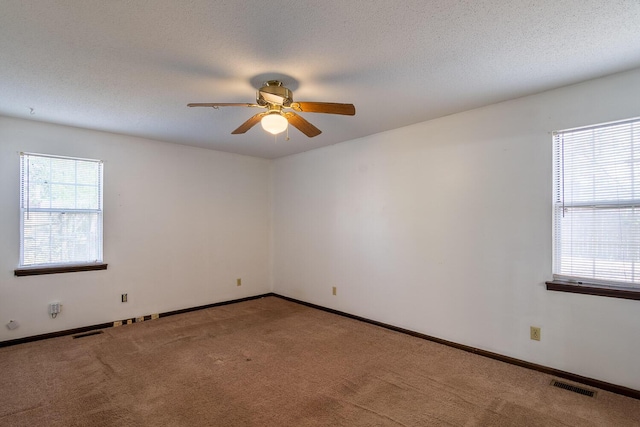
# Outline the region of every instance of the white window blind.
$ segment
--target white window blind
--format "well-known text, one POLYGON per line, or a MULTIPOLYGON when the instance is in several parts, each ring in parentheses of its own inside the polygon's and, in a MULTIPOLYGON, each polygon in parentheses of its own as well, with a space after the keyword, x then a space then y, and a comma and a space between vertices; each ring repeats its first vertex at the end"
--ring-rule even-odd
POLYGON ((103 166, 101 161, 25 153, 21 153, 20 189, 21 231, 20 266, 33 266, 53 264, 72 264, 102 261, 102 235, 103 213, 102 198, 103 166))
POLYGON ((555 160, 554 167, 554 278, 604 286, 640 287, 640 119, 626 121, 554 133, 555 160))

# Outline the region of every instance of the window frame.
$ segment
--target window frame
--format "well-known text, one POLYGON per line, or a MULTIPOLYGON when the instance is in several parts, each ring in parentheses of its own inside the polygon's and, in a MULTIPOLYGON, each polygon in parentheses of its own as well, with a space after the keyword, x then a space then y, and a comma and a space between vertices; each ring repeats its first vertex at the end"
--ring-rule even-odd
MULTIPOLYGON (((20 195, 19 209, 20 213, 20 223, 19 228, 20 234, 19 265, 14 271, 14 276, 27 276, 72 272, 102 270, 106 270, 108 265, 104 261, 103 255, 104 247, 104 236, 103 221, 104 217, 103 200, 104 176, 104 162, 100 160, 29 152, 20 152, 20 195), (98 206, 94 209, 70 209, 66 208, 62 209, 53 207, 45 208, 38 208, 37 212, 80 212, 84 211, 97 213, 97 231, 95 235, 98 239, 95 249, 98 256, 97 260, 89 260, 30 264, 24 264, 25 246, 25 212, 31 211, 31 207, 24 205, 25 177, 29 170, 23 170, 29 156, 43 158, 69 160, 79 162, 92 162, 98 164, 98 170, 97 197, 98 206)), ((77 192, 78 182, 77 177, 75 175, 73 185, 77 192)), ((29 191, 29 182, 31 177, 27 176, 27 191, 29 191)))
MULTIPOLYGON (((552 252, 553 280, 545 282, 547 290, 582 294, 636 300, 640 300, 640 284, 636 283, 565 275, 557 273, 559 267, 557 265, 559 255, 557 246, 560 238, 557 234, 558 196, 558 185, 556 173, 564 174, 564 169, 560 172, 558 168, 564 168, 562 159, 558 154, 555 140, 557 135, 577 131, 593 130, 620 125, 640 123, 640 117, 623 120, 604 123, 597 125, 575 128, 552 132, 552 148, 554 152, 553 176, 552 225, 553 244, 552 252)), ((562 209, 564 210, 564 195, 561 196, 562 209)), ((591 204, 598 204, 598 200, 592 200, 591 204)), ((613 201, 610 206, 616 206, 613 201)), ((640 208, 637 214, 640 218, 640 208)), ((564 179, 563 174, 560 179, 564 179)))

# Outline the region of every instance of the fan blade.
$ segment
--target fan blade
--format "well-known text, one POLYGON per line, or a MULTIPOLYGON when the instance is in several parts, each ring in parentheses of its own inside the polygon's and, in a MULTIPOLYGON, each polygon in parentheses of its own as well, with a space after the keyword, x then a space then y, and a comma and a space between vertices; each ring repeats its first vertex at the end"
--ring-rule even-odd
POLYGON ((290 124, 295 127, 307 136, 311 138, 321 134, 320 130, 306 120, 297 114, 292 112, 284 113, 290 124))
POLYGON ((186 105, 189 107, 211 107, 215 108, 222 107, 261 107, 260 105, 248 103, 190 103, 186 105))
POLYGON ((261 119, 266 113, 258 113, 250 118, 231 133, 234 134, 243 134, 245 133, 258 123, 261 119))
POLYGON ((332 103, 316 102, 296 102, 291 104, 291 108, 299 112, 326 113, 330 114, 351 115, 355 115, 355 106, 352 104, 332 103))

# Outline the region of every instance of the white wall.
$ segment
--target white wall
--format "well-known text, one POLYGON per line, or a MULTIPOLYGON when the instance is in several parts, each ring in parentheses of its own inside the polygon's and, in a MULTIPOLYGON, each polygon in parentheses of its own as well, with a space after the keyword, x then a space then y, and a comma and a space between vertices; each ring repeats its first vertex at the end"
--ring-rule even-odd
POLYGON ((551 131, 626 118, 640 116, 640 70, 629 72, 475 110, 280 159, 273 163, 273 219, 274 292, 467 345, 640 390, 640 301, 634 301, 547 291, 543 281, 551 279, 552 152, 551 131), (542 342, 529 340, 529 325, 542 327, 542 342), (337 286, 337 296, 331 296, 331 286, 337 286))
POLYGON ((0 117, 0 341, 240 298, 270 292, 269 242, 270 220, 269 188, 270 162, 266 160, 95 131, 0 117), (106 271, 85 272, 25 277, 14 277, 13 272, 19 261, 19 151, 104 159, 104 259, 109 265, 106 271), (48 304, 54 301, 63 303, 63 311, 55 320, 47 315, 48 304), (12 318, 22 325, 12 332, 3 326, 12 318), (120 303, 120 293, 128 293, 129 302, 120 303), (236 278, 242 278, 242 287, 236 287, 236 278))

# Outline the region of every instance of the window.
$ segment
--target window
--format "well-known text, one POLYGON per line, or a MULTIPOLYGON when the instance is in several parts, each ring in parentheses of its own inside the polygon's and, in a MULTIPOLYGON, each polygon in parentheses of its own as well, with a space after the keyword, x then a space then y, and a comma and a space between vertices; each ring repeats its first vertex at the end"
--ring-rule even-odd
POLYGON ((21 153, 20 184, 20 235, 21 239, 20 252, 20 267, 45 267, 92 263, 102 263, 102 231, 103 217, 102 200, 103 166, 102 161, 36 154, 21 153))
POLYGON ((554 170, 554 280, 592 287, 640 291, 640 119, 626 121, 558 132, 553 135, 555 153, 554 170))

